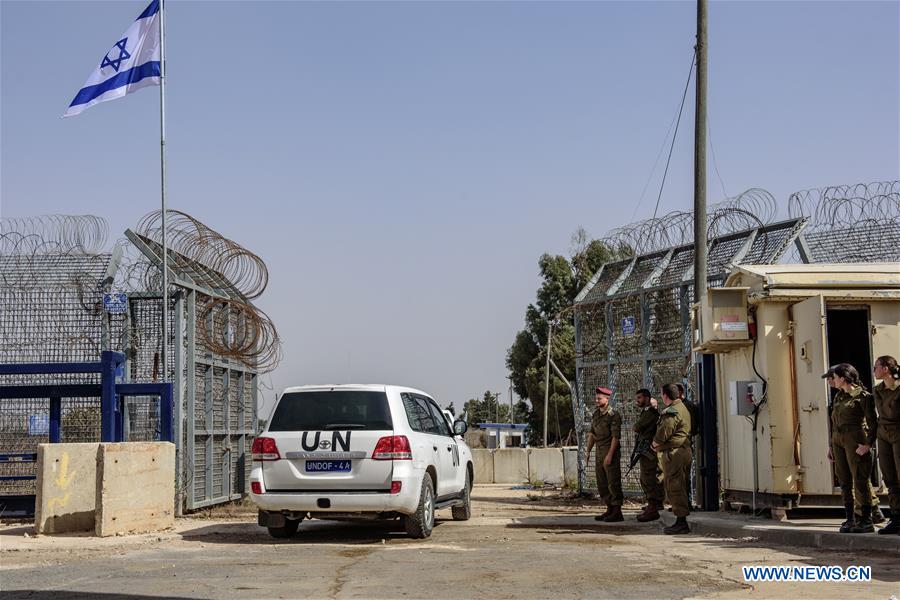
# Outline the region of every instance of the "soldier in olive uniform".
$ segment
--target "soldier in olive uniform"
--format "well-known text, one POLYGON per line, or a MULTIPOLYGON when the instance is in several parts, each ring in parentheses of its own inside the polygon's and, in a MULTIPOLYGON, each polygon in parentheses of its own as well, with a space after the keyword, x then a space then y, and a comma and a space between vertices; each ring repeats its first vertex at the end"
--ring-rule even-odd
POLYGON ((871 492, 868 486, 873 466, 873 458, 871 449, 875 442, 877 422, 873 396, 862 387, 858 372, 852 365, 841 363, 831 368, 823 377, 839 390, 833 400, 831 416, 832 434, 828 458, 834 462, 835 472, 839 480, 847 519, 840 527, 841 533, 873 533, 871 492), (854 513, 854 488, 861 505, 862 516, 857 523, 854 513))
POLYGON ((692 459, 690 439, 691 419, 689 411, 680 399, 676 384, 666 384, 662 389, 662 396, 667 408, 662 411, 652 446, 653 450, 658 452, 663 474, 663 478, 666 494, 676 517, 676 522, 662 531, 667 534, 681 534, 691 532, 686 518, 690 511, 686 483, 688 479, 687 471, 690 467, 692 459))
POLYGON ((593 414, 591 430, 588 436, 586 459, 590 460, 590 454, 593 447, 597 448, 595 470, 599 494, 606 505, 606 511, 594 519, 607 522, 618 522, 624 520, 621 509, 623 501, 620 461, 621 457, 620 446, 622 415, 610 408, 609 402, 612 391, 604 387, 597 387, 595 393, 596 408, 593 414))
MULTIPOLYGON (((640 483, 648 503, 641 514, 637 515, 637 520, 641 522, 653 521, 660 518, 659 511, 663 507, 664 493, 662 482, 662 472, 659 465, 658 457, 655 452, 650 456, 640 454, 640 483)), ((641 389, 636 393, 635 400, 638 407, 641 411, 633 428, 636 444, 644 440, 649 447, 655 435, 659 419, 659 412, 652 404, 652 398, 649 390, 641 389)))
POLYGON ((888 525, 878 531, 879 534, 900 534, 900 367, 893 356, 881 356, 875 361, 874 376, 883 381, 873 388, 874 399, 878 422, 877 429, 878 459, 885 485, 888 489, 891 512, 891 519, 888 525))

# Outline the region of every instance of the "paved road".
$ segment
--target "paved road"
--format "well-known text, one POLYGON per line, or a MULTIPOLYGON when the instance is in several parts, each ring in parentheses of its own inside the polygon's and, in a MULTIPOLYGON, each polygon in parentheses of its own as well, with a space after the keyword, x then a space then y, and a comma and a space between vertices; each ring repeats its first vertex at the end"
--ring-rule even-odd
POLYGON ((179 520, 176 530, 162 534, 101 539, 77 536, 25 538, 30 528, 9 525, 0 529, 0 586, 3 598, 111 597, 132 598, 167 597, 198 598, 461 598, 473 597, 508 598, 831 598, 900 596, 900 569, 894 557, 856 556, 832 552, 767 548, 754 541, 694 536, 671 537, 660 535, 658 524, 639 524, 631 517, 623 524, 604 524, 593 521, 596 505, 561 502, 523 491, 494 486, 475 488, 474 518, 468 522, 440 521, 429 541, 410 541, 391 523, 352 524, 320 521, 304 522, 296 539, 274 540, 255 524, 252 514, 229 518, 179 520), (872 565, 873 583, 745 584, 741 577, 741 564, 795 565, 872 565))

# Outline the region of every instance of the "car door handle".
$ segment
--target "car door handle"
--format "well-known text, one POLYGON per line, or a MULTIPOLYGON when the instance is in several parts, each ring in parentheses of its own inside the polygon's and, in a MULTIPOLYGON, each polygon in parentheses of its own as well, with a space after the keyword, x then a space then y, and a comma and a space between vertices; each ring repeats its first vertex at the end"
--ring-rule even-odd
POLYGON ((438 450, 438 447, 435 445, 433 445, 433 450, 436 451, 438 450))
POLYGON ((452 446, 450 445, 448 445, 447 448, 448 451, 452 451, 452 446))

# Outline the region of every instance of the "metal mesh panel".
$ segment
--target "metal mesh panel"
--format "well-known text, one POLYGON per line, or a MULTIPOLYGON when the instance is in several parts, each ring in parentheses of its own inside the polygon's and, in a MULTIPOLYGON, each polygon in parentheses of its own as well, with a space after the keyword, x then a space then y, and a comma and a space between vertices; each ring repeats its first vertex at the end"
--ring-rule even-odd
POLYGON ((636 294, 618 298, 609 302, 609 321, 608 326, 612 336, 612 349, 616 356, 636 356, 641 354, 641 340, 640 331, 643 326, 641 314, 641 296, 636 294), (626 321, 630 324, 633 320, 635 330, 631 331, 626 321))
POLYGON ((608 289, 613 284, 629 265, 631 260, 627 260, 606 264, 597 281, 583 301, 588 302, 595 299, 603 297, 608 289))
POLYGON ((648 325, 646 329, 647 341, 651 354, 661 354, 670 353, 678 349, 684 336, 684 322, 681 304, 681 287, 674 287, 661 289, 647 293, 644 298, 645 308, 648 318, 648 325))
POLYGON ((803 234, 812 254, 813 262, 845 263, 850 262, 892 262, 900 261, 900 223, 896 222, 873 225, 868 223, 860 224, 848 224, 837 229, 816 231, 803 234))
MULTIPOLYGON (((160 329, 162 318, 162 298, 129 298, 130 319, 129 344, 128 355, 131 380, 137 382, 152 382, 161 380, 162 364, 161 360, 162 344, 160 329)), ((174 360, 174 338, 175 300, 170 295, 170 309, 168 313, 167 334, 167 342, 169 381, 174 379, 176 366, 174 360)))
POLYGON ((222 497, 224 495, 223 450, 224 436, 213 436, 213 451, 212 455, 213 459, 212 469, 213 493, 214 498, 222 497))
POLYGON ((644 286, 647 280, 656 268, 666 254, 656 254, 639 258, 636 262, 632 270, 619 287, 617 291, 618 293, 634 291, 644 286))
POLYGON ((101 438, 101 403, 100 398, 71 398, 61 400, 61 442, 99 442, 101 438))
POLYGON ((581 337, 579 350, 583 361, 587 362, 606 361, 608 356, 606 302, 597 304, 585 304, 578 307, 579 330, 581 337))
POLYGON ((213 415, 213 430, 221 430, 225 428, 225 409, 226 403, 224 378, 226 373, 224 369, 218 368, 213 368, 213 393, 212 397, 213 401, 212 409, 213 415))
POLYGON ((745 235, 740 237, 736 237, 719 241, 711 246, 708 258, 708 271, 710 275, 717 275, 726 270, 729 263, 732 259, 745 244, 747 240, 747 236, 745 235))
MULTIPOLYGON (((4 400, 0 413, 0 453, 37 453, 38 444, 49 442, 49 399, 28 399, 26 400, 4 400)), ((31 480, 12 480, 8 481, 0 481, 0 495, 23 495, 35 493, 35 482, 31 480)), ((36 462, 6 462, 0 464, 0 476, 34 476, 36 472, 36 462)))
POLYGON ((127 441, 156 441, 159 437, 159 398, 154 396, 136 396, 126 398, 125 404, 127 427, 127 441))
MULTIPOLYGON (((26 255, 7 254, 0 256, 0 363, 77 362, 91 362, 99 360, 103 332, 102 285, 110 260, 110 254, 74 254, 26 255)), ((47 376, 19 376, 14 379, 5 377, 0 383, 88 383, 81 374, 47 376)))
POLYGON ((669 263, 657 281, 656 285, 670 285, 679 283, 683 280, 687 271, 692 267, 694 259, 694 251, 692 246, 675 250, 669 263))

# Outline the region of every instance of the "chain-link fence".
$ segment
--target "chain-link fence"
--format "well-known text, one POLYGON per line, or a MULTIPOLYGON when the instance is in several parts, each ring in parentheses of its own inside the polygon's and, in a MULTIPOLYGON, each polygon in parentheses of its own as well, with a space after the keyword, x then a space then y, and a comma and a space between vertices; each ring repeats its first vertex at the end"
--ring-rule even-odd
MULTIPOLYGON (((144 219, 138 234, 130 230, 112 252, 97 252, 106 242, 105 222, 95 217, 56 216, 0 220, 0 363, 99 362, 102 350, 122 351, 127 360, 119 381, 135 383, 173 381, 179 489, 184 508, 193 509, 239 498, 249 490, 250 447, 256 431, 257 369, 274 367, 280 357, 280 342, 271 321, 248 300, 261 294, 269 277, 262 260, 192 218, 178 212, 172 219, 168 265, 171 273, 165 342, 167 352, 163 361, 161 270, 162 247, 158 242, 158 220, 144 219), (109 313, 104 306, 104 294, 113 291, 127 292, 127 310, 109 313)), ((34 459, 38 444, 50 442, 50 398, 33 400, 0 399, 0 495, 33 495, 34 459)), ((61 399, 59 442, 100 442, 100 398, 61 399)), ((159 439, 159 399, 154 396, 125 396, 121 406, 125 439, 139 441, 159 439)), ((0 386, 63 384, 100 384, 100 374, 64 374, 56 375, 0 375, 0 386)))

